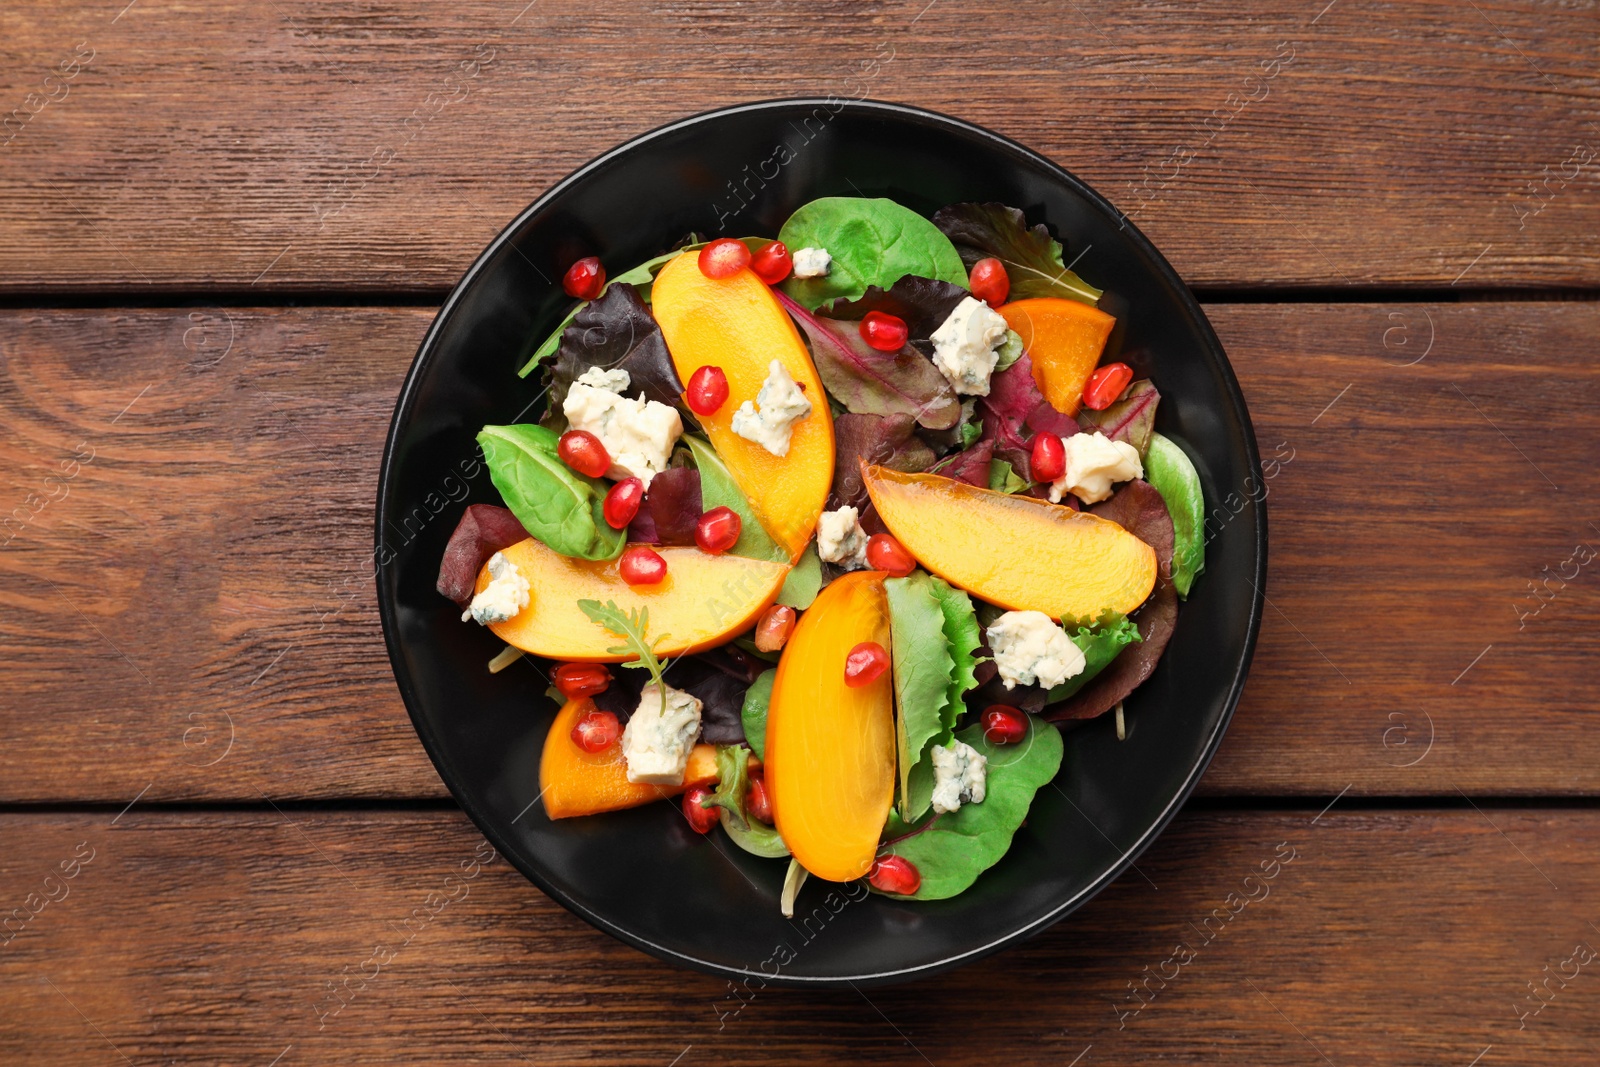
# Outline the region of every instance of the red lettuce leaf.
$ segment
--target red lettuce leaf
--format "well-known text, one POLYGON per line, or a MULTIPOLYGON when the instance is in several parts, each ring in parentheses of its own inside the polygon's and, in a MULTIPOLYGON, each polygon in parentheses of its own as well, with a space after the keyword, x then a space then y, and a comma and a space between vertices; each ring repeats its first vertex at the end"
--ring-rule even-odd
POLYGON ((928 340, 961 301, 970 295, 966 288, 946 282, 906 274, 886 290, 878 286, 870 286, 861 298, 851 301, 836 301, 830 306, 818 310, 829 319, 860 321, 872 310, 899 317, 907 324, 909 340, 928 340))
POLYGON ((980 440, 978 443, 943 460, 931 470, 936 473, 982 488, 989 488, 990 464, 993 458, 994 444, 993 440, 980 440))
POLYGON ((968 270, 981 258, 997 257, 1005 264, 1010 282, 1009 299, 1016 300, 1034 297, 1064 297, 1095 305, 1102 291, 1089 285, 1063 264, 1063 246, 1055 240, 1043 224, 1029 227, 1021 210, 996 203, 963 203, 948 206, 935 213, 930 221, 952 241, 968 270))
POLYGON ((527 532, 511 511, 502 507, 484 504, 473 504, 466 508, 445 548, 436 585, 438 592, 464 608, 473 597, 476 580, 483 565, 494 553, 528 538, 527 532))
POLYGON ((1157 389, 1149 379, 1143 379, 1132 383, 1118 401, 1101 411, 1082 409, 1077 418, 1081 431, 1087 433, 1100 432, 1109 439, 1128 443, 1137 449, 1142 456, 1147 452, 1151 436, 1154 431, 1154 419, 1160 397, 1157 389))
POLYGON ((1138 627, 1142 642, 1128 646, 1097 676, 1071 698, 1046 710, 1045 717, 1051 720, 1092 718, 1111 710, 1152 674, 1176 625, 1178 596, 1170 579, 1174 531, 1172 520, 1158 491, 1140 479, 1125 483, 1111 498, 1088 509, 1092 513, 1116 522, 1153 547, 1158 558, 1158 577, 1153 595, 1131 617, 1138 627))
POLYGON ((687 467, 670 467, 653 477, 640 511, 641 515, 648 511, 651 525, 657 538, 656 543, 668 545, 691 545, 695 543, 695 526, 703 511, 699 470, 687 467))
POLYGON ((773 292, 808 336, 817 371, 829 393, 851 413, 862 415, 904 415, 931 429, 947 429, 960 421, 960 399, 940 371, 924 355, 908 345, 895 352, 879 352, 860 338, 858 323, 815 317, 780 291, 773 292))
POLYGON ((649 310, 633 285, 612 283, 602 296, 586 305, 563 332, 551 373, 549 410, 559 413, 572 382, 587 370, 595 367, 626 371, 631 378, 627 394, 681 407, 684 387, 679 378, 661 332, 649 310))
POLYGON ((836 459, 832 489, 827 505, 830 511, 846 505, 865 511, 870 501, 861 477, 859 459, 905 473, 925 472, 936 460, 935 452, 914 435, 915 421, 907 414, 880 415, 847 413, 834 420, 836 459))

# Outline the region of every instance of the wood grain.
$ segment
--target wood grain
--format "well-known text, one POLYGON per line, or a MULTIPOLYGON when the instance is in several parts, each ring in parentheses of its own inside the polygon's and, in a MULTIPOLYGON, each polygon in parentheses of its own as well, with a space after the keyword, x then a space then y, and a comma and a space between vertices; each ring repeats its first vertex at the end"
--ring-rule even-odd
POLYGON ((902 4, 791 0, 750 8, 718 1, 604 5, 554 0, 418 5, 281 0, 266 4, 82 3, 18 0, 0 11, 0 227, 0 291, 442 289, 451 285, 490 237, 551 183, 618 142, 688 114, 749 99, 828 94, 912 102, 980 123, 1036 148, 1094 184, 1143 226, 1193 285, 1394 285, 1596 286, 1600 278, 1596 81, 1600 50, 1587 8, 1509 0, 1461 5, 1399 0, 1375 12, 1356 4, 1275 0, 1243 10, 1219 0, 1027 0, 998 17, 992 6, 911 0, 902 4))
POLYGON ((1580 944, 1595 952, 1600 813, 1569 810, 1345 812, 1185 814, 1129 874, 1063 924, 1003 955, 912 986, 823 993, 737 985, 664 965, 594 930, 544 897, 499 857, 473 869, 479 836, 459 813, 149 813, 18 816, 0 818, 0 902, 38 911, 0 951, 0 1059, 16 1064, 129 1063, 298 1065, 468 1062, 637 1065, 887 1063, 1147 1064, 1151 1062, 1429 1065, 1582 1063, 1600 1039, 1595 963, 1562 965, 1580 944), (76 878, 51 882, 56 902, 24 904, 77 855, 76 878))
MULTIPOLYGON (((443 788, 417 742, 388 671, 367 563, 377 467, 394 395, 431 313, 421 308, 0 312, 6 354, 0 389, 0 502, 22 509, 0 535, 0 658, 8 673, 0 720, 8 748, 0 801, 127 800, 146 789, 151 800, 442 796, 443 788), (80 446, 94 455, 63 481, 58 472, 80 446)), ((1576 545, 1600 546, 1593 457, 1600 448, 1600 368, 1574 358, 1600 329, 1600 307, 1588 303, 1214 306, 1209 310, 1246 390, 1268 471, 1269 603, 1246 695, 1202 790, 1210 794, 1403 795, 1600 793, 1600 739, 1592 729, 1600 655, 1600 577, 1571 560, 1576 545)))

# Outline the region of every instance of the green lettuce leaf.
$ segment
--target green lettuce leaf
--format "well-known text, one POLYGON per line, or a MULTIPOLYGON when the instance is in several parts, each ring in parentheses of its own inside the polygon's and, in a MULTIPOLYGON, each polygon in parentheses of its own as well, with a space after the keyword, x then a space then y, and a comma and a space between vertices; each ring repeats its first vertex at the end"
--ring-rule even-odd
POLYGON ((957 669, 950 645, 944 635, 945 617, 940 599, 932 591, 933 577, 919 570, 904 578, 890 578, 885 581, 891 624, 892 657, 897 713, 897 765, 899 773, 899 807, 903 818, 911 823, 931 804, 932 780, 931 763, 922 757, 931 742, 949 741, 948 707, 957 669))
POLYGON ((1012 494, 1026 490, 1030 484, 1018 477, 1009 462, 1003 459, 991 459, 989 466, 988 488, 1005 493, 1012 494))
POLYGON ((569 468, 557 455, 558 434, 532 423, 507 426, 487 426, 477 435, 492 481, 506 505, 530 535, 564 556, 595 560, 614 559, 622 553, 626 531, 611 528, 604 520, 602 508, 607 488, 601 480, 586 477, 569 468))
POLYGON ((826 249, 832 258, 828 275, 813 279, 787 278, 782 290, 808 310, 834 299, 860 299, 872 285, 887 289, 905 275, 918 275, 967 288, 967 272, 953 243, 924 217, 889 199, 877 198, 828 197, 811 201, 795 211, 780 229, 779 238, 793 252, 809 247, 826 249))
POLYGON ((1095 625, 1068 629, 1068 636, 1084 654, 1086 663, 1083 671, 1048 691, 1045 702, 1049 704, 1064 700, 1076 693, 1105 669, 1127 645, 1141 641, 1138 627, 1126 616, 1116 614, 1104 617, 1095 625))
POLYGON ((791 570, 777 598, 777 603, 800 610, 808 609, 822 588, 823 573, 820 559, 814 542, 809 544, 791 570))
POLYGON ((965 804, 956 812, 936 816, 912 827, 892 811, 885 831, 886 842, 879 855, 900 855, 917 867, 922 883, 911 899, 925 900, 944 899, 961 893, 1004 855, 1025 818, 1037 791, 1059 771, 1063 749, 1060 732, 1051 724, 1030 716, 1028 736, 1013 745, 998 745, 987 741, 980 723, 957 732, 956 736, 988 759, 985 798, 982 802, 965 804))
POLYGON ((748 852, 766 858, 779 858, 791 854, 776 829, 750 816, 746 810, 744 800, 748 784, 748 758, 751 751, 743 745, 717 746, 716 757, 719 774, 719 785, 715 793, 702 804, 707 807, 720 807, 719 819, 723 828, 736 845, 748 852))
POLYGON ((1008 300, 1017 300, 1038 297, 1062 297, 1096 305, 1102 291, 1088 284, 1065 266, 1062 259, 1062 247, 1042 224, 1029 228, 1021 210, 996 203, 962 203, 943 208, 933 216, 932 223, 952 241, 968 269, 981 258, 998 257, 1006 267, 1010 283, 1008 300))
POLYGON ((759 674, 745 694, 741 715, 741 719, 747 742, 759 760, 764 758, 766 725, 772 690, 776 674, 776 669, 768 669, 759 674))
POLYGON ((788 554, 770 536, 756 517, 746 498, 721 458, 707 441, 685 433, 680 441, 688 447, 700 476, 701 507, 708 511, 720 506, 727 506, 741 518, 741 535, 729 553, 739 556, 788 563, 788 554))

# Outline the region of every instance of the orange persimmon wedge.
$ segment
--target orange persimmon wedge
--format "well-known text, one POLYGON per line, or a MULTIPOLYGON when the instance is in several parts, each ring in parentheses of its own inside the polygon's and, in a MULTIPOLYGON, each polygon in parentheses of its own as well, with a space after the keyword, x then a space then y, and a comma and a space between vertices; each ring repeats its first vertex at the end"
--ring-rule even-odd
MULTIPOLYGON (((631 657, 606 651, 621 644, 620 639, 591 621, 578 606, 578 600, 615 601, 625 614, 638 607, 649 608, 649 634, 658 655, 678 655, 710 647, 747 628, 759 613, 776 598, 791 568, 786 564, 729 555, 713 556, 691 546, 658 546, 668 568, 666 579, 655 585, 629 586, 619 575, 617 561, 591 561, 562 556, 531 537, 502 551, 530 583, 529 606, 508 621, 489 625, 496 636, 519 649, 548 658, 567 661, 616 662, 631 657)), ((489 582, 486 564, 476 581, 477 592, 489 582)))
POLYGON ((540 786, 542 801, 549 818, 556 819, 613 811, 641 805, 678 794, 691 787, 709 785, 718 780, 714 745, 698 744, 691 750, 683 786, 638 785, 627 780, 620 738, 598 753, 590 753, 571 741, 571 731, 581 717, 596 708, 591 699, 583 698, 567 702, 556 715, 545 741, 540 763, 540 786))
POLYGON ((708 278, 699 270, 696 253, 685 253, 662 268, 651 289, 652 308, 681 380, 687 383, 695 371, 706 365, 720 367, 729 382, 730 396, 715 413, 699 418, 710 440, 768 533, 797 560, 811 537, 831 487, 834 461, 834 435, 826 394, 806 346, 794 324, 765 283, 748 267, 723 280, 708 278), (794 425, 787 454, 781 457, 732 432, 731 419, 744 401, 754 401, 775 359, 803 389, 812 406, 811 414, 794 425))
POLYGON ((1054 408, 1069 415, 1078 412, 1084 387, 1097 366, 1116 319, 1105 312, 1079 301, 1060 298, 1032 298, 1007 303, 996 310, 1020 336, 1036 382, 1045 398, 1054 408))
POLYGON ((1036 610, 1065 623, 1090 624, 1106 610, 1126 614, 1140 606, 1152 592, 1158 572, 1155 550, 1114 522, 1034 498, 983 489, 939 475, 902 473, 863 463, 863 479, 880 518, 899 542, 928 570, 980 598, 1010 610, 1036 610))
POLYGON ((812 874, 831 881, 849 881, 869 873, 893 798, 895 765, 892 671, 857 689, 845 685, 845 661, 856 644, 870 640, 890 649, 890 627, 883 572, 851 572, 828 584, 801 617, 783 652, 774 682, 768 710, 764 773, 777 829, 797 861, 812 874))

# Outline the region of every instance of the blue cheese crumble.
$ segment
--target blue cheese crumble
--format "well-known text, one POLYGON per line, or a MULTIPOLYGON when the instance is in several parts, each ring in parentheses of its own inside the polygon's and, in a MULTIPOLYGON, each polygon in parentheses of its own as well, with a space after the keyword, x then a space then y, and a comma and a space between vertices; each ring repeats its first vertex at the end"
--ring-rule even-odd
POLYGON ((772 360, 766 377, 754 402, 745 400, 732 417, 730 426, 734 433, 761 446, 773 455, 781 457, 787 454, 794 425, 811 414, 812 406, 780 361, 772 360))
POLYGON ((996 347, 1005 342, 1008 331, 1006 320, 983 302, 969 296, 961 301, 931 336, 934 347, 933 361, 958 394, 986 396, 990 393, 990 379, 999 357, 996 347))
POLYGON ((500 552, 495 552, 488 561, 489 584, 474 596, 462 617, 462 621, 472 620, 484 625, 509 621, 529 605, 530 599, 530 584, 517 567, 500 552))
POLYGON ((935 778, 932 796, 932 808, 935 813, 944 814, 957 811, 965 803, 982 803, 986 794, 986 757, 964 742, 954 741, 949 747, 934 746, 930 751, 935 778))
POLYGON ((682 785, 690 752, 701 729, 702 701, 690 694, 663 684, 647 683, 639 704, 623 730, 622 745, 628 782, 661 785, 682 785))
POLYGON ((986 635, 1000 677, 1008 690, 1019 684, 1040 686, 1049 689, 1081 673, 1086 665, 1084 653, 1050 617, 1039 611, 1007 611, 987 628, 986 635))

